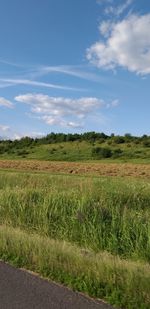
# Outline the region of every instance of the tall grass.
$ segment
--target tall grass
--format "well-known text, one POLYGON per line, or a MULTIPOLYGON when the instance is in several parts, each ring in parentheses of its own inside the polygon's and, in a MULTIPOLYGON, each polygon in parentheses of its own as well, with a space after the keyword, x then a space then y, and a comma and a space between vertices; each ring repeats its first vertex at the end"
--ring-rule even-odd
POLYGON ((104 299, 118 307, 129 309, 150 309, 150 296, 149 292, 150 282, 150 265, 141 263, 122 260, 118 257, 115 257, 105 252, 97 253, 83 249, 63 241, 54 240, 25 232, 18 229, 9 228, 5 226, 0 226, 0 258, 20 267, 23 267, 39 273, 45 277, 59 281, 79 291, 85 292, 92 296, 104 299))
POLYGON ((35 231, 40 235, 47 236, 54 239, 65 240, 85 248, 91 249, 97 252, 101 250, 106 250, 111 253, 120 255, 125 258, 140 259, 150 262, 150 195, 149 191, 150 187, 149 183, 145 181, 137 181, 133 180, 130 184, 128 180, 120 179, 100 178, 69 176, 55 176, 40 174, 18 173, 0 172, 0 223, 14 227, 19 227, 27 231, 35 231))

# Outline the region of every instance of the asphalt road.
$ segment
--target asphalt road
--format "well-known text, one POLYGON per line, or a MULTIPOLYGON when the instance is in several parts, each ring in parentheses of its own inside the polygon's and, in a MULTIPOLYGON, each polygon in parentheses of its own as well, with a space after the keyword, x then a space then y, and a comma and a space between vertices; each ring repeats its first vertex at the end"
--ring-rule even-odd
POLYGON ((74 292, 67 288, 63 286, 42 279, 35 275, 23 270, 17 269, 7 264, 0 262, 0 309, 64 309, 112 309, 112 307, 102 302, 88 298, 79 293, 74 292))

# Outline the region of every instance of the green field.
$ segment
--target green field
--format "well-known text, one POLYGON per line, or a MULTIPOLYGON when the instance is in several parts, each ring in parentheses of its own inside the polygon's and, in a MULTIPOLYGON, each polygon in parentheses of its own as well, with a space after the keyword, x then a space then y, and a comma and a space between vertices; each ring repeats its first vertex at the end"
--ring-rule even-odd
POLYGON ((27 268, 37 272, 42 275, 60 282, 96 297, 101 298, 119 307, 148 309, 150 305, 150 209, 150 183, 146 180, 139 180, 114 177, 83 177, 72 175, 68 176, 52 175, 44 173, 7 172, 0 171, 0 257, 18 266, 27 268))

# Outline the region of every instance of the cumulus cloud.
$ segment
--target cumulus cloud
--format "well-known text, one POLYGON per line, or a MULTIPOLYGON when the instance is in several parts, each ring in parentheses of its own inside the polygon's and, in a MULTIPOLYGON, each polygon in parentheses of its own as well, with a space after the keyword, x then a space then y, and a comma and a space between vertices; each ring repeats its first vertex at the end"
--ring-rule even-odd
POLYGON ((95 113, 99 112, 99 110, 107 105, 104 100, 98 98, 92 97, 82 97, 77 99, 60 97, 51 97, 47 95, 41 94, 36 94, 28 93, 30 94, 19 95, 14 98, 18 102, 24 103, 29 105, 32 113, 37 115, 38 119, 41 119, 51 126, 56 125, 65 127, 78 128, 84 126, 84 119, 89 116, 95 113))
POLYGON ((101 40, 97 42, 87 49, 87 58, 91 63, 100 68, 110 69, 114 69, 118 66, 126 68, 130 71, 145 75, 150 73, 150 31, 149 33, 150 25, 150 14, 146 14, 141 16, 136 15, 132 15, 125 19, 112 24, 110 28, 110 24, 101 24, 100 28, 101 34, 105 35, 108 34, 107 39, 101 40))
POLYGON ((12 102, 8 100, 7 101, 4 97, 0 97, 0 106, 3 106, 8 108, 12 108, 13 106, 12 102))
POLYGON ((93 108, 100 106, 104 103, 103 100, 98 99, 93 97, 85 97, 77 99, 68 98, 60 97, 51 97, 47 95, 41 94, 36 94, 28 93, 30 94, 20 95, 15 97, 16 101, 24 103, 29 104, 32 106, 32 111, 38 113, 57 115, 61 116, 66 115, 72 114, 76 115, 80 117, 84 117, 87 113, 91 112, 93 108))

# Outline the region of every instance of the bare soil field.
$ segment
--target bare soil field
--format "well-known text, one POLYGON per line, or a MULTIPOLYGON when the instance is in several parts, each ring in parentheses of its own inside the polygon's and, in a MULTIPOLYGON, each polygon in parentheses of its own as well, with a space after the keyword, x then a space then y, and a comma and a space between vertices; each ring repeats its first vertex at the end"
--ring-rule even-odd
POLYGON ((115 176, 126 177, 130 176, 133 177, 150 178, 150 165, 146 164, 116 163, 88 163, 66 162, 55 162, 39 161, 35 160, 31 161, 26 160, 22 161, 16 160, 0 160, 0 169, 11 169, 29 171, 43 171, 55 174, 55 173, 62 174, 70 174, 85 175, 108 176, 115 176))

